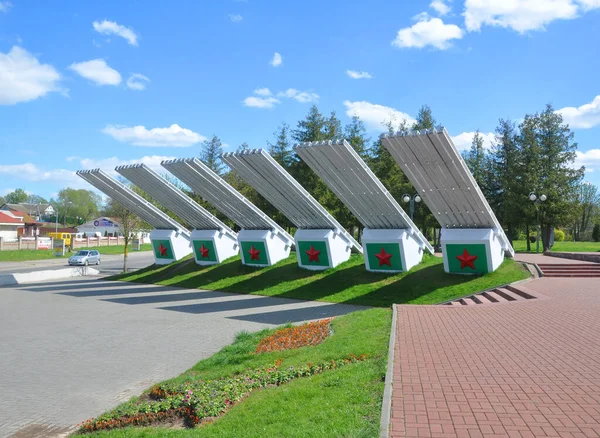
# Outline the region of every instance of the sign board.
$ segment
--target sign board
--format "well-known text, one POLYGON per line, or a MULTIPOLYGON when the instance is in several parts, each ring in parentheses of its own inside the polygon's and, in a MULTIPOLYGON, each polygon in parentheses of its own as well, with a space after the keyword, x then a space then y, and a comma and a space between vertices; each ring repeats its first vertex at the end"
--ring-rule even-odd
POLYGON ((93 223, 95 227, 118 227, 118 224, 116 224, 113 222, 105 218, 101 218, 93 221, 93 223))
POLYGON ((65 254, 65 243, 64 239, 54 239, 53 242, 53 254, 56 256, 64 256, 65 254))
POLYGON ((134 251, 140 251, 141 249, 141 243, 139 238, 136 238, 131 240, 131 249, 134 251))
POLYGON ((45 250, 52 249, 52 239, 50 238, 39 237, 37 241, 37 249, 40 250, 45 250))

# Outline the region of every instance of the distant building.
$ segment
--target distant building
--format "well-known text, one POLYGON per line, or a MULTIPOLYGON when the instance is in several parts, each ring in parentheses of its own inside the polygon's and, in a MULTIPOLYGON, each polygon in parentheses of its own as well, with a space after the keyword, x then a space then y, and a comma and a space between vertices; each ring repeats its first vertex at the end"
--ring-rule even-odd
POLYGON ((12 241, 17 239, 19 234, 18 230, 23 228, 24 224, 22 218, 14 215, 9 211, 0 211, 0 237, 8 241, 12 241))
MULTIPOLYGON (((100 217, 89 221, 77 227, 77 233, 85 233, 87 237, 92 237, 96 236, 103 237, 107 234, 110 236, 122 236, 122 235, 117 218, 100 217)), ((141 231, 138 236, 144 244, 149 238, 149 233, 145 231, 141 231)))
POLYGON ((0 210, 17 212, 21 212, 25 213, 33 218, 38 222, 46 220, 50 221, 54 215, 55 215, 56 211, 51 204, 42 204, 22 203, 16 204, 6 203, 0 206, 0 210))

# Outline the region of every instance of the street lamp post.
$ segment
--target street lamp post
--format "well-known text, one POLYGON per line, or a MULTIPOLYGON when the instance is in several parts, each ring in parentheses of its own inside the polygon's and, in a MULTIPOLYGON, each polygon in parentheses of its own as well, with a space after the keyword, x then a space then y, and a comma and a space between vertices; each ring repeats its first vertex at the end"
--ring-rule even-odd
POLYGON ((540 207, 541 203, 545 201, 547 198, 545 194, 540 195, 539 197, 532 191, 529 195, 529 200, 535 203, 537 214, 537 222, 536 245, 536 253, 539 253, 539 247, 540 231, 541 227, 540 222, 540 207))
POLYGON ((410 202, 409 210, 410 214, 410 218, 412 222, 413 219, 415 206, 415 203, 420 203, 422 199, 418 194, 415 194, 415 195, 411 197, 411 196, 407 194, 403 194, 401 199, 402 199, 404 203, 406 203, 410 202))
MULTIPOLYGON (((56 225, 55 232, 58 233, 58 217, 59 209, 57 205, 56 212, 56 225)), ((65 222, 66 220, 66 213, 68 210, 68 208, 66 208, 65 211, 65 222)), ((73 203, 70 201, 69 201, 65 204, 70 205, 73 203)))

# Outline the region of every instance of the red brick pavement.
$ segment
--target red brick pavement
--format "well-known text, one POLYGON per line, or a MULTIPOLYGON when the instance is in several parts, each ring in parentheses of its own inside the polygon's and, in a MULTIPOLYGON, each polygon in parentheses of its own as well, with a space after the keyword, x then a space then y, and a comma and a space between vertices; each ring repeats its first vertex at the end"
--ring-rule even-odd
POLYGON ((549 298, 485 306, 397 306, 398 316, 394 363, 390 437, 430 437, 600 437, 600 279, 576 279, 544 278, 525 285, 549 298))

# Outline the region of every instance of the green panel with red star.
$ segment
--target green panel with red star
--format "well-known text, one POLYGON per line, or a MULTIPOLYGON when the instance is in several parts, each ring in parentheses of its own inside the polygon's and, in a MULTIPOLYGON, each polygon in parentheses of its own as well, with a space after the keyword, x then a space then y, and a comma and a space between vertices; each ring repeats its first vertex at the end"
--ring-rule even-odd
POLYGON ((445 245, 449 271, 451 273, 468 273, 483 274, 488 273, 487 252, 485 244, 449 244, 445 245))
POLYGON ((300 261, 303 266, 322 266, 326 267, 331 266, 328 255, 327 246, 326 242, 322 241, 298 241, 298 247, 296 250, 300 258, 300 261))
POLYGON ((217 259, 213 241, 211 240, 194 240, 193 245, 195 256, 198 261, 211 262, 217 262, 217 259))
POLYGON ((152 242, 155 258, 160 259, 174 259, 173 251, 170 240, 152 240, 152 242))
POLYGON ((265 243, 261 241, 241 241, 242 256, 245 264, 250 265, 269 265, 265 243))
POLYGON ((366 243, 366 249, 370 270, 395 271, 402 271, 402 263, 399 244, 395 243, 366 243))

